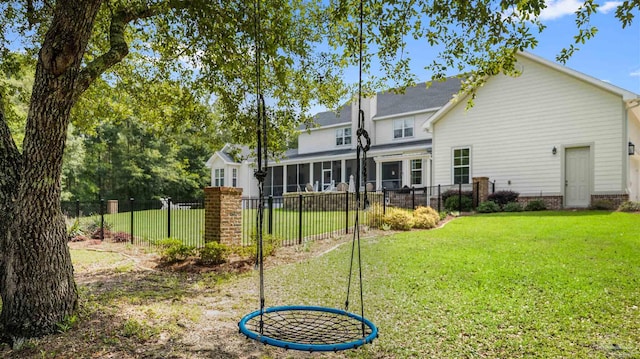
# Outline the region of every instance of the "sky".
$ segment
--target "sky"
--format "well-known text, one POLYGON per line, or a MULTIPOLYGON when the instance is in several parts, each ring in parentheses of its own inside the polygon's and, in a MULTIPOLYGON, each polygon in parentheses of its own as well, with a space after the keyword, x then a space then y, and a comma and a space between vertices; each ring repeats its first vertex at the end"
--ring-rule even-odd
MULTIPOLYGON (((592 16, 591 23, 599 29, 595 37, 585 43, 578 45, 580 49, 566 62, 565 66, 600 80, 605 81, 629 91, 640 94, 640 13, 636 11, 636 16, 631 26, 623 29, 620 21, 615 18, 615 8, 621 2, 603 1, 597 1, 599 4, 598 13, 592 16)), ((540 41, 537 47, 527 51, 543 58, 556 62, 555 58, 563 48, 569 47, 574 41, 573 37, 577 34, 577 28, 575 22, 575 12, 584 0, 553 0, 547 2, 547 8, 540 14, 540 19, 547 27, 542 33, 535 36, 540 41)), ((431 76, 423 67, 435 58, 437 53, 422 42, 410 42, 407 47, 413 72, 419 81, 428 81, 431 76)), ((349 71, 345 74, 348 82, 357 82, 357 68, 349 71)), ((453 71, 447 75, 457 75, 453 71)))

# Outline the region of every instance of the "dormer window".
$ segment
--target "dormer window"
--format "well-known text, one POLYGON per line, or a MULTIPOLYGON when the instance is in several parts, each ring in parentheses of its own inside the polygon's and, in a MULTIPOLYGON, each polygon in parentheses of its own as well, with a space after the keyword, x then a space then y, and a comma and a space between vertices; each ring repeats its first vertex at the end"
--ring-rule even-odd
POLYGON ((340 146, 349 145, 351 144, 351 130, 350 126, 345 128, 341 128, 336 130, 336 146, 340 146))
POLYGON ((394 139, 406 138, 413 137, 414 123, 414 118, 406 118, 404 119, 398 119, 393 122, 393 129, 394 139))

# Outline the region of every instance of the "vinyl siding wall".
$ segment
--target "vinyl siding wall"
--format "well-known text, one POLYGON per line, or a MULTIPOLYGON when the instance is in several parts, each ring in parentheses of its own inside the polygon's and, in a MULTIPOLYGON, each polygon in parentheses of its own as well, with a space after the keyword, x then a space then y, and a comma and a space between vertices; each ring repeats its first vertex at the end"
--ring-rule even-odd
POLYGON ((452 184, 452 149, 460 147, 471 147, 471 177, 485 176, 496 181, 497 190, 513 190, 525 195, 560 195, 563 191, 563 164, 564 148, 580 146, 592 146, 592 190, 594 194, 600 193, 621 192, 625 176, 621 148, 624 141, 624 109, 620 97, 560 72, 526 59, 520 59, 522 75, 516 78, 498 76, 490 79, 486 85, 478 91, 474 107, 466 112, 464 101, 458 104, 434 125, 433 153, 434 157, 434 184, 452 184), (552 154, 553 147, 557 148, 557 155, 552 154))
POLYGON ((414 115, 404 116, 401 115, 396 117, 378 120, 374 120, 375 126, 375 137, 371 138, 374 144, 384 144, 408 141, 427 139, 431 138, 431 134, 423 130, 422 127, 427 120, 435 113, 433 112, 426 113, 422 113, 414 115), (413 137, 394 139, 394 121, 402 119, 414 119, 414 124, 413 137))

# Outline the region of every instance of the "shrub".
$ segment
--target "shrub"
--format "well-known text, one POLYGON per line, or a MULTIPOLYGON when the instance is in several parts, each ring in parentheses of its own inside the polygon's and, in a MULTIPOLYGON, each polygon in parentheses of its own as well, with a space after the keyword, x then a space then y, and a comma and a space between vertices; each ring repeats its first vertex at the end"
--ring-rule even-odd
MULTIPOLYGON (((447 199, 451 197, 458 197, 459 191, 456 189, 451 189, 446 191, 441 194, 441 198, 443 203, 446 203, 447 199)), ((468 197, 471 201, 473 197, 473 192, 471 191, 464 191, 464 189, 461 193, 463 198, 464 197, 468 197)))
POLYGON ((448 214, 446 211, 442 211, 439 213, 439 217, 441 221, 447 218, 448 214))
POLYGON ((523 211, 523 209, 520 203, 516 202, 510 202, 506 204, 503 209, 506 212, 519 212, 523 211))
POLYGON ((601 200, 596 200, 591 203, 591 209, 598 210, 613 210, 614 208, 614 204, 611 200, 603 199, 599 199, 601 200))
POLYGON ((505 190, 503 191, 498 191, 493 193, 488 196, 488 200, 494 202, 500 206, 501 208, 507 204, 511 202, 515 202, 520 194, 513 191, 505 190))
POLYGON ((383 218, 384 223, 390 226, 394 230, 410 230, 413 225, 413 216, 407 211, 402 209, 394 208, 388 208, 386 213, 383 218))
POLYGON ((476 211, 480 213, 491 213, 498 212, 501 210, 499 205, 496 203, 492 201, 486 201, 479 204, 476 210, 476 211))
POLYGON ((68 241, 79 241, 75 238, 80 238, 84 237, 84 233, 81 228, 80 222, 78 218, 77 218, 73 220, 73 221, 69 226, 68 224, 67 233, 68 241))
POLYGON ((174 262, 178 261, 185 260, 189 257, 195 255, 196 250, 194 246, 188 246, 184 244, 181 240, 173 238, 166 238, 156 242, 160 249, 161 260, 167 262, 174 262))
POLYGON ((221 243, 213 241, 213 242, 206 242, 204 246, 198 250, 199 254, 199 260, 202 264, 213 265, 221 264, 225 262, 230 251, 230 249, 225 245, 221 243))
POLYGON ((640 202, 626 201, 619 206, 618 210, 624 212, 640 212, 640 202))
POLYGON ((546 210, 546 205, 544 201, 540 199, 536 200, 533 200, 528 203, 525 207, 524 211, 537 211, 546 210))
POLYGON ((440 215, 437 211, 430 207, 419 206, 413 213, 413 226, 416 228, 427 229, 434 228, 440 220, 440 215))
POLYGON ((449 211, 457 211, 461 209, 463 211, 471 211, 473 207, 472 198, 465 196, 460 197, 458 196, 451 196, 447 198, 444 204, 445 209, 449 211), (462 200, 459 203, 459 197, 462 200), (459 205, 461 202, 461 206, 459 205))
POLYGON ((367 224, 372 228, 379 228, 383 223, 384 209, 382 205, 378 203, 374 203, 376 204, 371 205, 366 212, 367 214, 367 224))
MULTIPOLYGON (((274 255, 277 249, 282 246, 282 239, 273 235, 267 234, 263 234, 262 244, 263 256, 267 257, 274 255)), ((257 237, 255 233, 251 235, 251 240, 248 246, 246 246, 247 250, 248 251, 244 254, 254 258, 257 254, 257 248, 256 241, 257 237)))

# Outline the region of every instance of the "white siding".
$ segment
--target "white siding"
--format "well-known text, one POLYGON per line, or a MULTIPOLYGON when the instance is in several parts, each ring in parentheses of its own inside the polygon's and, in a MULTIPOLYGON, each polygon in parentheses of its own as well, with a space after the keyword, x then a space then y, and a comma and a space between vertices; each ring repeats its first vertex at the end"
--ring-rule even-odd
POLYGON ((433 112, 426 113, 422 113, 414 115, 404 116, 400 116, 373 121, 375 125, 375 135, 372 139, 374 144, 383 144, 407 141, 422 140, 431 138, 431 134, 423 130, 422 127, 427 120, 435 113, 433 112), (393 125, 395 120, 406 118, 413 119, 414 123, 413 137, 394 139, 394 129, 393 125))
POLYGON ((451 148, 467 146, 471 147, 471 177, 485 176, 497 181, 497 189, 509 189, 525 194, 542 194, 556 195, 562 193, 562 171, 564 148, 587 145, 592 147, 593 185, 594 193, 620 192, 624 177, 621 148, 624 132, 624 109, 620 97, 595 87, 575 78, 527 59, 521 59, 519 63, 524 73, 518 78, 499 76, 490 79, 486 85, 478 91, 474 107, 465 112, 465 103, 461 102, 434 124, 434 184, 448 184, 452 182, 451 163, 451 148), (557 155, 552 154, 552 147, 558 148, 557 155))
POLYGON ((298 139, 298 153, 302 154, 346 148, 352 148, 355 141, 354 131, 352 127, 352 144, 344 146, 336 146, 336 130, 342 128, 350 127, 350 124, 346 123, 344 125, 335 127, 314 129, 309 133, 305 132, 301 133, 298 139))
MULTIPOLYGON (((630 200, 635 201, 640 201, 640 154, 629 156, 629 176, 627 185, 629 189, 630 200)), ((640 153, 640 119, 638 119, 633 111, 630 111, 628 131, 629 133, 629 141, 635 144, 636 153, 640 153)))

